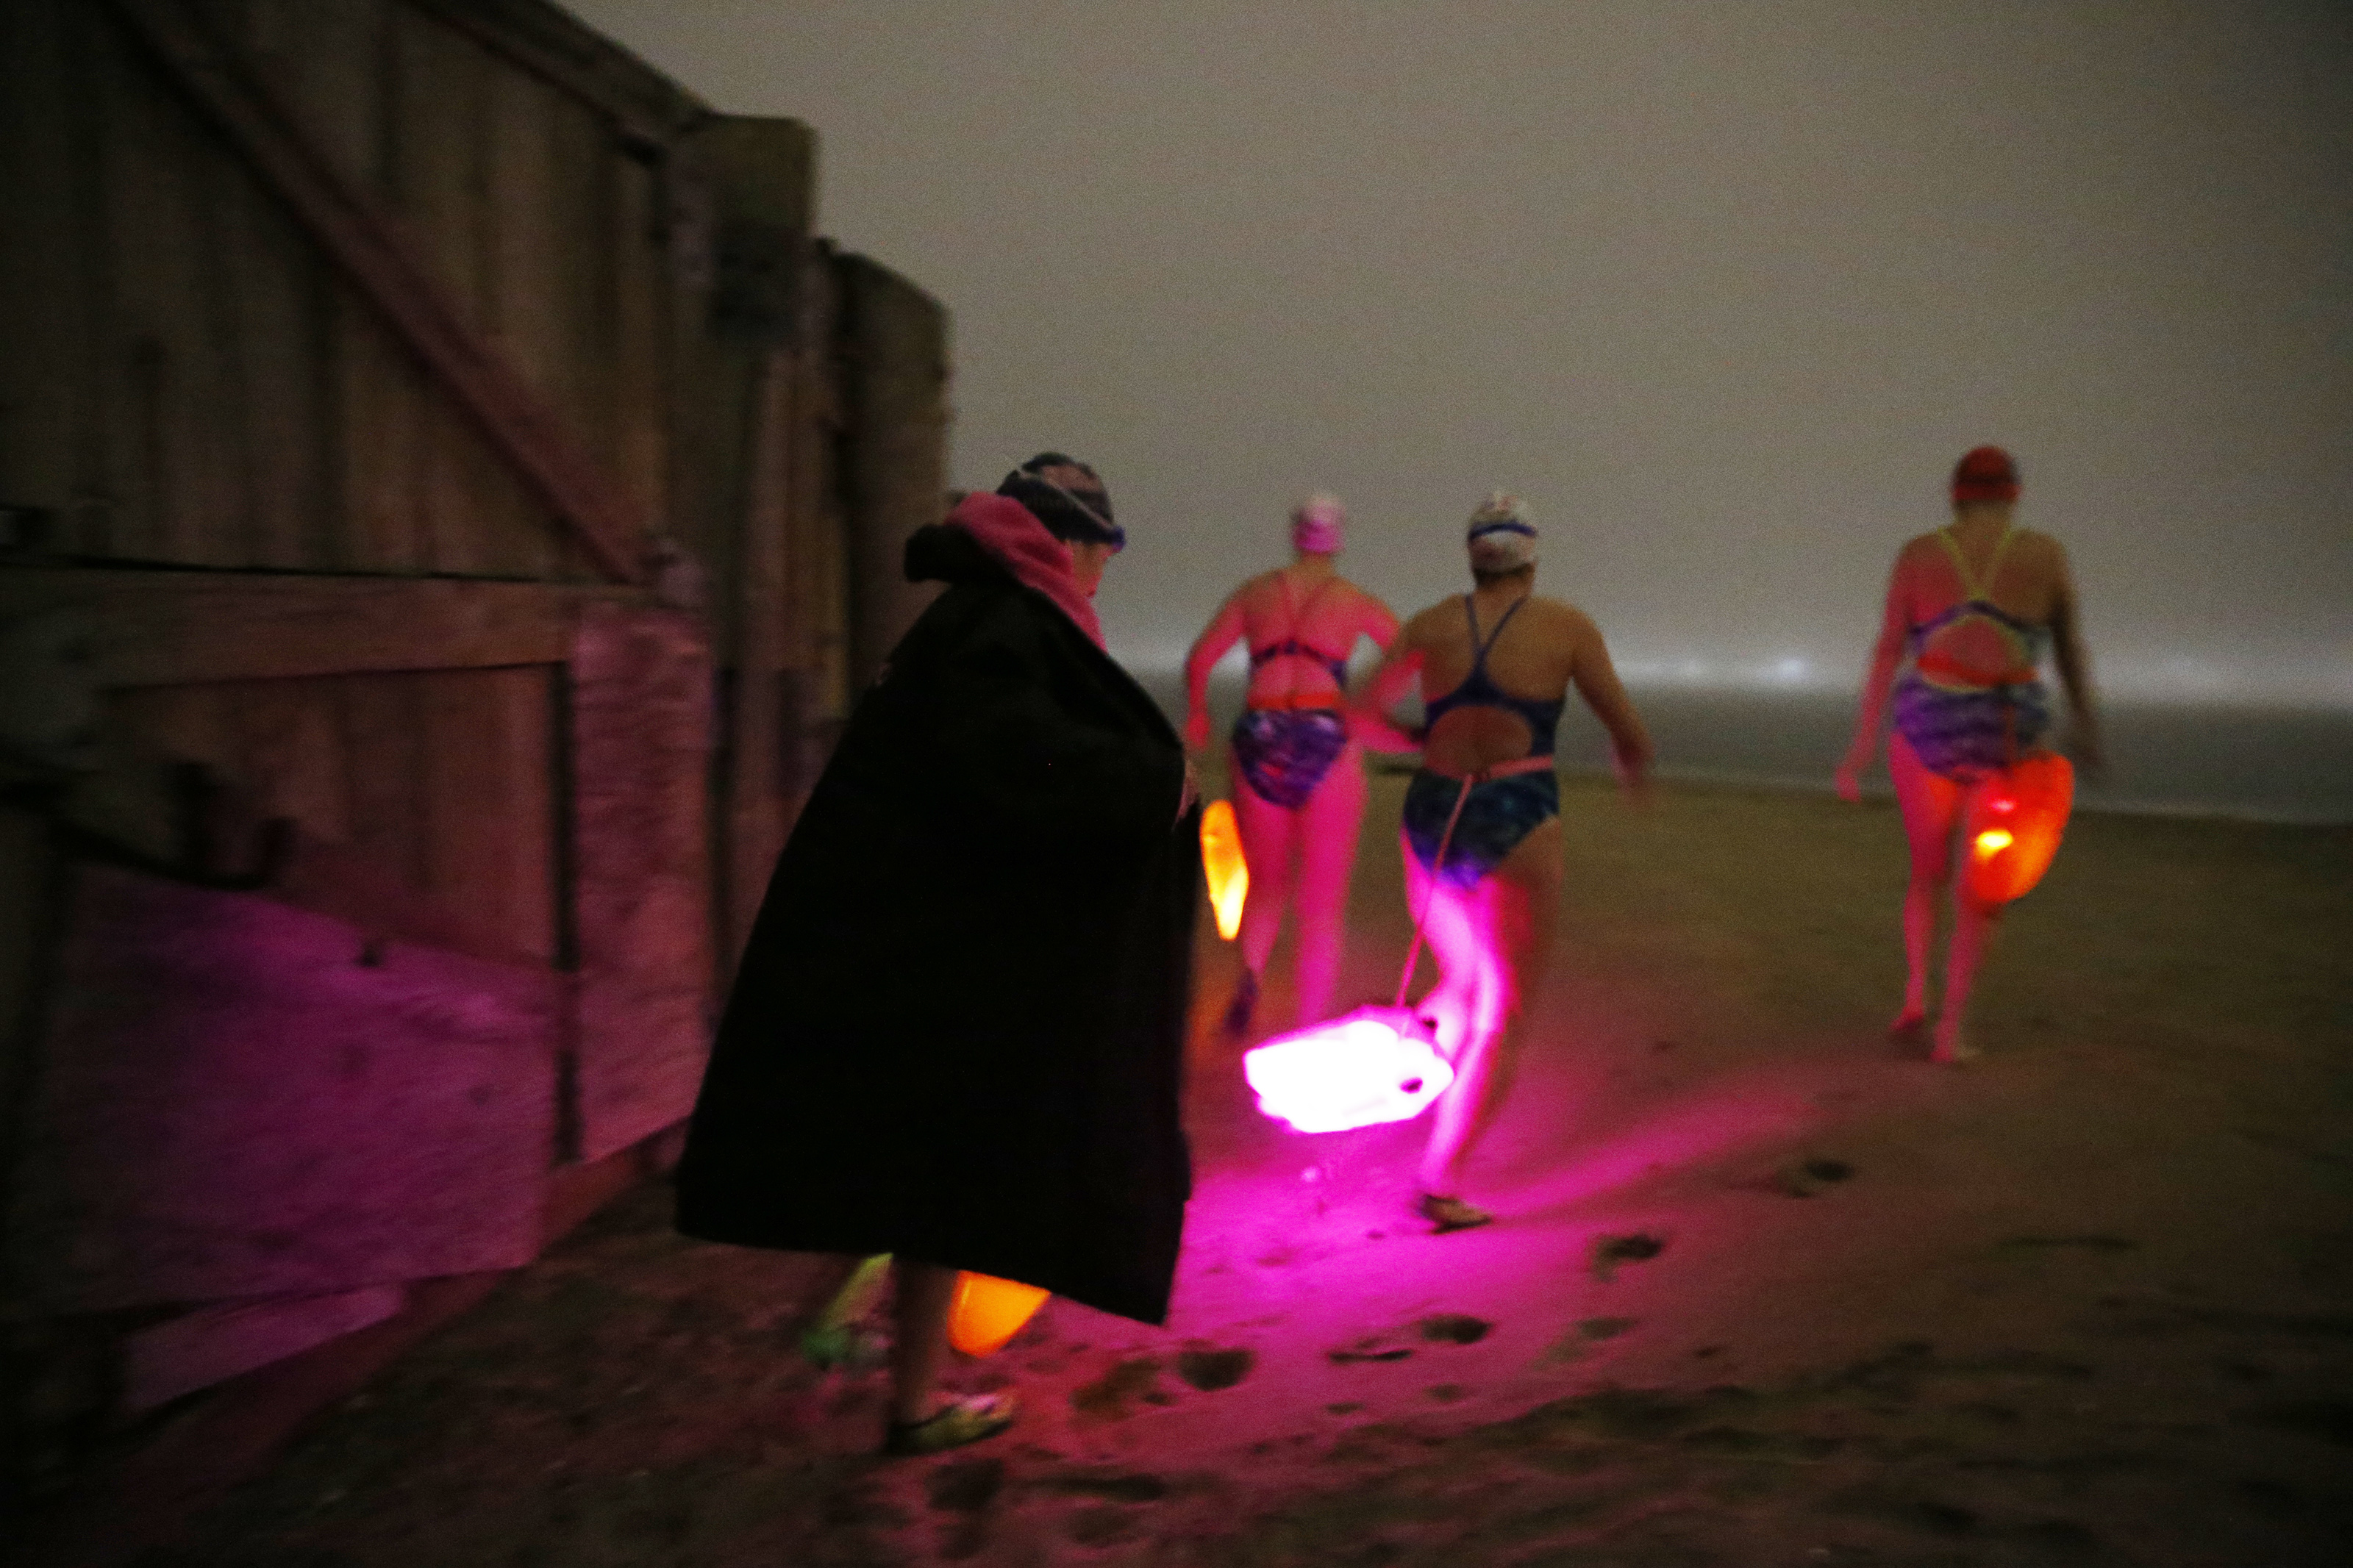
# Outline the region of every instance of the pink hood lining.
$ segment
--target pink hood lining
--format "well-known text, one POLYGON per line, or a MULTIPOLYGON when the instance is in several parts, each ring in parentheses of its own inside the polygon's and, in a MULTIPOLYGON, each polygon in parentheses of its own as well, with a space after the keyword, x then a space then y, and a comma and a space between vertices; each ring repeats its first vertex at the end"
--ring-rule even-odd
POLYGON ((984 491, 968 495, 948 514, 946 524, 963 529, 991 556, 1011 572, 1018 581, 1045 595, 1101 648, 1107 648, 1098 616, 1090 598, 1079 587, 1072 574, 1069 552, 1031 512, 1014 500, 984 491))

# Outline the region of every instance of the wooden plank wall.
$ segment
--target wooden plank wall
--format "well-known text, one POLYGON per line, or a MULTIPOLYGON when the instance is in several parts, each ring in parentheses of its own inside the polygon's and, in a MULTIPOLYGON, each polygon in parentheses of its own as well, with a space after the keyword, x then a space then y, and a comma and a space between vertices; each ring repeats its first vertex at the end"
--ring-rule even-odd
MULTIPOLYGON (((103 5, 80 0, 0 0, 0 198, 12 218, 0 281, 0 501, 47 510, 55 551, 80 558, 208 566, 587 580, 596 574, 451 401, 222 141, 182 101, 103 5)), ((659 517, 670 483, 668 374, 681 320, 659 149, 624 138, 607 110, 524 68, 427 7, 389 0, 219 0, 198 11, 237 45, 349 181, 396 214, 469 324, 497 348, 649 517, 659 517)))
POLYGON ((543 665, 503 668, 397 671, 141 688, 112 693, 112 713, 121 729, 170 755, 206 763, 250 792, 269 815, 289 817, 319 838, 360 849, 418 890, 471 912, 533 958, 554 960, 558 921, 554 669, 543 665))
MULTIPOLYGON (((90 621, 111 758, 202 762, 301 831, 294 868, 269 899, 221 894, 296 946, 376 928, 446 954, 535 974, 577 963, 572 1002, 610 1016, 553 1026, 547 1049, 575 1051, 559 1144, 520 1110, 497 1183, 638 1140, 684 1113, 710 1009, 775 858, 863 681, 852 638, 856 539, 881 526, 865 576, 936 506, 944 411, 944 314, 900 279, 811 237, 815 136, 795 121, 716 116, 542 0, 169 0, 237 48, 349 185, 390 214, 463 321, 544 401, 638 516, 686 556, 669 609, 609 587, 463 409, 100 0, 0 0, 0 622, 62 610, 90 621), (715 663, 727 700, 714 725, 696 688, 715 663)), ((56 1057, 59 955, 71 945, 69 837, 0 800, 0 883, 39 893, 0 911, 0 1187, 42 1121, 23 1114, 74 1070, 118 1100, 100 1061, 56 1057)), ((79 1392, 56 1406, 87 1413, 108 1396, 115 1331, 63 1317, 38 1326, 72 1344, 79 1392)), ((78 962, 117 991, 124 944, 84 943, 78 962)), ((76 1308, 142 1299, 121 1281, 52 1300, 76 1308)), ((335 1265, 303 1289, 402 1272, 335 1265)), ((519 1207, 493 1227, 509 1260, 523 1230, 519 1207)), ((256 1276, 205 1288, 290 1289, 256 1276)), ((0 753, 0 784, 26 776, 0 753)))
POLYGON ((835 261, 841 306, 839 331, 841 391, 845 404, 839 488, 849 511, 851 552, 849 679, 860 690, 878 675, 890 651, 938 592, 937 586, 909 584, 902 570, 904 543, 916 529, 941 520, 944 505, 948 360, 946 313, 940 303, 902 276, 864 256, 843 255, 835 261))
POLYGON ((494 963, 435 948, 373 940, 364 930, 261 896, 212 890, 95 865, 78 872, 56 1004, 23 1163, 8 1193, 5 1260, 18 1308, 48 1316, 200 1301, 307 1295, 521 1265, 536 1254, 553 1130, 556 984, 546 969, 494 963))

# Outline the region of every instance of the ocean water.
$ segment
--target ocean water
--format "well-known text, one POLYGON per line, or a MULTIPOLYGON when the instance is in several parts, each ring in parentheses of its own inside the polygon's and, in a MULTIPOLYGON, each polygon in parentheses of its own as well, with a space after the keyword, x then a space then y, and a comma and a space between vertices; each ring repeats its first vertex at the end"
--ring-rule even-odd
MULTIPOLYGON (((2321 824, 2353 823, 2353 710, 2137 700, 2104 703, 2101 711, 2109 765, 2103 781, 2079 781, 2079 808, 2321 824)), ((1854 721, 1854 694, 1808 689, 1713 689, 1673 685, 1630 689, 1657 746, 1662 778, 1828 791, 1854 721)), ((1607 739, 1598 723, 1573 700, 1558 737, 1564 772, 1607 772, 1607 739)), ((1181 679, 1174 672, 1146 671, 1140 679, 1179 722, 1185 703, 1181 679)), ((1228 680, 1212 686, 1212 713, 1222 734, 1241 702, 1240 683, 1228 680)), ((1887 790, 1883 763, 1865 787, 1887 790)))

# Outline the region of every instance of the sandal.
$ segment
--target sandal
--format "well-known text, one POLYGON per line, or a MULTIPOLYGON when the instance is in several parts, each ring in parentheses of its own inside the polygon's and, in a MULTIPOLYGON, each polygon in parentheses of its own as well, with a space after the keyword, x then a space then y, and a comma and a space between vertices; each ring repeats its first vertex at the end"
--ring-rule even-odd
POLYGON ((955 1400, 924 1420, 914 1422, 892 1421, 888 1425, 882 1452, 887 1456, 919 1456, 934 1454, 987 1438, 1006 1430, 1017 1417, 1018 1401, 1010 1394, 987 1394, 955 1400))
POLYGON ((1441 1234, 1475 1227, 1491 1223, 1494 1215, 1455 1196, 1423 1193, 1419 1199, 1416 1210, 1421 1217, 1432 1223, 1432 1234, 1441 1234))

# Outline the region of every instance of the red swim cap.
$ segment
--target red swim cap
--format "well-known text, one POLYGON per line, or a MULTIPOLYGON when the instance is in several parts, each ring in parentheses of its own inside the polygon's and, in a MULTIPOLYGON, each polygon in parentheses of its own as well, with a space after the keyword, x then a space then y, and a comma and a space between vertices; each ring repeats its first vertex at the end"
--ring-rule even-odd
POLYGON ((1952 499, 1956 504, 1971 501, 2014 501, 2021 492, 2017 467, 2010 455, 2000 447, 1989 445, 1971 449, 1956 464, 1951 481, 1952 499))

